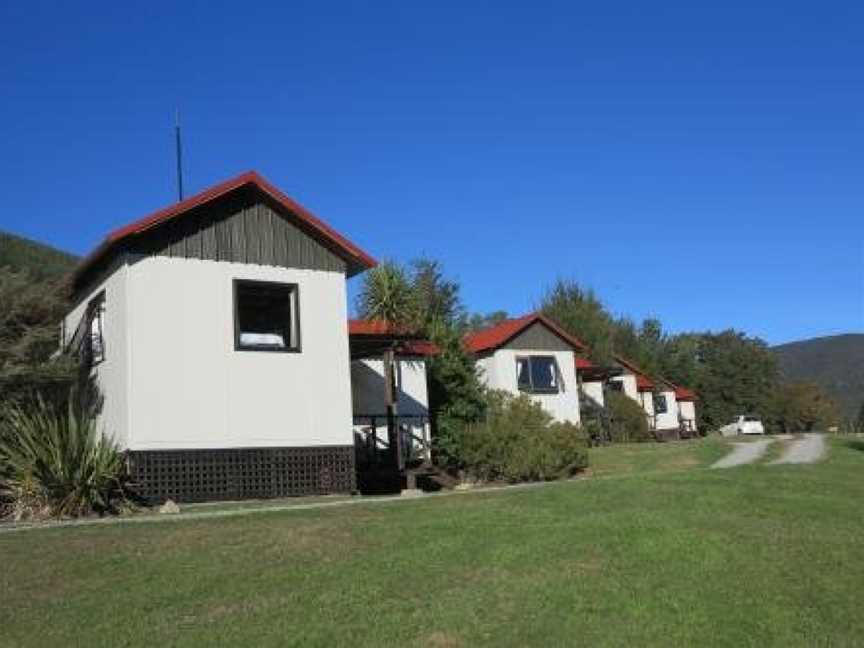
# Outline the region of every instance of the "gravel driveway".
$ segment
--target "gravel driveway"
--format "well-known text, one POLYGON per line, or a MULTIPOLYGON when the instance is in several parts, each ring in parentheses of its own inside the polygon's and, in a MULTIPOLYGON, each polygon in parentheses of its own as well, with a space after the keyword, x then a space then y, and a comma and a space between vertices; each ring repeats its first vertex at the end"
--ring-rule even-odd
POLYGON ((826 443, 823 435, 816 433, 807 433, 801 439, 791 442, 780 458, 772 463, 772 465, 781 464, 791 464, 814 463, 823 457, 826 451, 826 443))
POLYGON ((765 452, 768 446, 772 443, 773 439, 760 439, 760 440, 749 442, 738 442, 733 444, 734 448, 730 453, 713 464, 710 468, 728 468, 751 463, 759 459, 765 452))

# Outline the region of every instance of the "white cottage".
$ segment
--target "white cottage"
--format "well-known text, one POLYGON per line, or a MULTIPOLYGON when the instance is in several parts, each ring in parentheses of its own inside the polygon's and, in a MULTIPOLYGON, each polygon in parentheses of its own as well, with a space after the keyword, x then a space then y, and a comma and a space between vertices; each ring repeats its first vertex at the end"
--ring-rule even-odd
POLYGON ((696 393, 687 388, 673 384, 675 391, 675 397, 678 404, 679 413, 679 417, 681 424, 682 432, 691 436, 698 433, 695 404, 696 398, 696 393))
POLYGON ((622 391, 639 403, 645 411, 651 429, 658 438, 679 438, 683 436, 693 436, 696 432, 695 394, 690 390, 676 385, 662 378, 652 379, 644 373, 635 364, 620 356, 616 356, 615 360, 624 371, 623 375, 612 379, 620 382, 622 391))
POLYGON ((74 307, 64 321, 64 344, 80 351, 89 362, 105 401, 99 418, 105 430, 128 454, 129 468, 142 493, 150 499, 205 500, 347 492, 355 489, 354 448, 346 286, 346 279, 376 265, 373 258, 252 171, 228 181, 111 233, 81 264, 74 277, 74 307))
POLYGON ((634 369, 632 365, 616 356, 615 361, 618 366, 618 372, 610 376, 607 382, 607 386, 610 390, 622 393, 633 400, 643 404, 643 400, 640 396, 640 381, 644 381, 645 377, 634 369))
POLYGON ((488 387, 516 394, 528 394, 557 420, 580 423, 579 385, 576 368, 576 357, 587 350, 583 343, 566 332, 548 318, 538 313, 533 313, 520 318, 507 320, 497 325, 468 335, 465 339, 465 346, 475 357, 481 369, 482 379, 488 387))

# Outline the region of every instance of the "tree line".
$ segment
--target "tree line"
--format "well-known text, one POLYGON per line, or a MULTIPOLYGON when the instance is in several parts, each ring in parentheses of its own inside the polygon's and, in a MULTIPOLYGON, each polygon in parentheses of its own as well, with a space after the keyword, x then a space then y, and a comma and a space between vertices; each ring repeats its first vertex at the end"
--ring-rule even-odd
MULTIPOLYGON (((661 321, 650 317, 638 323, 627 317, 616 317, 594 292, 569 279, 559 279, 546 289, 536 307, 589 346, 592 361, 608 367, 616 354, 637 364, 647 375, 667 380, 694 390, 698 394, 697 414, 701 429, 714 430, 732 421, 738 414, 758 415, 772 432, 792 432, 830 428, 840 423, 839 407, 816 384, 782 382, 775 355, 764 340, 731 328, 720 332, 690 332, 674 334, 665 331, 661 321)), ((487 314, 469 313, 461 299, 459 283, 446 276, 440 262, 421 258, 404 265, 387 261, 365 274, 355 309, 361 317, 378 318, 401 324, 428 336, 443 349, 441 356, 430 361, 430 404, 441 419, 444 430, 477 412, 482 406, 481 391, 471 359, 462 348, 461 341, 466 332, 493 325, 509 317, 503 310, 487 314)))

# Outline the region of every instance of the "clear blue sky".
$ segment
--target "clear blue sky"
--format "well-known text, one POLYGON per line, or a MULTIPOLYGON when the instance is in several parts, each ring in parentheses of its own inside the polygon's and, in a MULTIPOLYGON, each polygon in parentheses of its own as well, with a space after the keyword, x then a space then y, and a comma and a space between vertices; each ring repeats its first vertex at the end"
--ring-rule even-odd
POLYGON ((803 337, 864 329, 864 11, 862 3, 719 3, 711 10, 693 2, 487 3, 408 2, 306 3, 183 3, 74 3, 4 2, 0 8, 0 175, 4 200, 0 227, 84 254, 109 230, 174 200, 172 119, 179 105, 185 130, 187 188, 192 192, 253 167, 377 257, 407 259, 423 254, 440 259, 461 284, 471 310, 526 312, 557 276, 572 277, 594 288, 616 313, 659 317, 671 331, 740 328, 775 343, 803 337))

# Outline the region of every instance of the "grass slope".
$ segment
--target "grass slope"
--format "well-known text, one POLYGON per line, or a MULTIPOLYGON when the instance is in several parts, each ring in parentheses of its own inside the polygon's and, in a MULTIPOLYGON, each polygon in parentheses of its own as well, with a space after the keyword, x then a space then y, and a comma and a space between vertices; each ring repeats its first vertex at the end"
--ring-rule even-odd
POLYGON ((806 340, 782 345, 772 348, 777 355, 781 372, 787 380, 815 382, 838 401, 846 417, 855 417, 864 402, 864 334, 847 334, 806 340))
POLYGON ((34 276, 40 278, 57 278, 71 271, 78 261, 78 257, 47 245, 14 235, 0 230, 0 268, 7 267, 17 270, 26 269, 34 276))
POLYGON ((257 514, 233 518, 46 530, 0 535, 1 642, 7 645, 274 645, 542 646, 555 645, 853 645, 864 633, 859 601, 864 571, 858 548, 864 529, 864 442, 836 441, 827 462, 811 466, 753 466, 721 471, 671 471, 671 465, 709 459, 720 446, 693 444, 691 460, 679 445, 622 447, 626 459, 603 456, 608 475, 623 474, 610 467, 615 462, 628 477, 551 484, 539 488, 404 501, 391 505, 257 514), (660 456, 666 448, 675 459, 669 463, 660 456))

